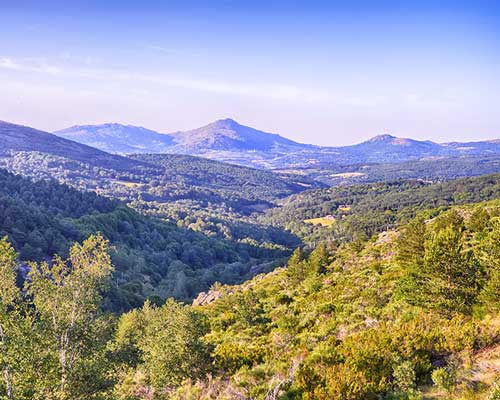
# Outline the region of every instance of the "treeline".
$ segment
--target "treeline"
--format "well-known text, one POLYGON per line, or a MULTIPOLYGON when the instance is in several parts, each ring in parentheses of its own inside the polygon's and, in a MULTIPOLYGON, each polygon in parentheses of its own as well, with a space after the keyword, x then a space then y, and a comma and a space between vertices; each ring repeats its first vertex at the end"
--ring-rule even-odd
POLYGON ((202 187, 213 190, 220 194, 222 198, 229 199, 234 196, 244 199, 270 202, 278 198, 302 191, 306 188, 318 187, 318 184, 310 179, 296 175, 276 174, 269 171, 249 168, 186 155, 160 154, 136 154, 129 157, 135 160, 162 167, 163 171, 161 178, 153 182, 153 186, 159 187, 168 186, 173 183, 192 187, 202 187))
POLYGON ((255 210, 253 206, 269 206, 277 199, 311 188, 324 186, 306 177, 294 175, 278 174, 268 171, 253 169, 190 156, 159 154, 130 156, 134 159, 122 158, 131 162, 114 169, 106 165, 94 165, 90 159, 88 163, 81 161, 38 152, 11 152, 10 157, 5 157, 0 160, 3 167, 12 172, 38 179, 54 179, 81 190, 94 190, 108 197, 129 201, 138 200, 171 203, 187 199, 202 203, 210 203, 230 207, 240 213, 249 214, 255 210))

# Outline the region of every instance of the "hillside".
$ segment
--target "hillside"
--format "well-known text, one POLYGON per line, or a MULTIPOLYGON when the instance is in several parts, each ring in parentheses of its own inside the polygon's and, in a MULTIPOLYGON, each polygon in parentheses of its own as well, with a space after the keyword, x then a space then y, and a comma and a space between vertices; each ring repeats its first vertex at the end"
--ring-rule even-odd
POLYGON ((0 121, 0 152, 4 158, 13 152, 38 152, 52 155, 53 156, 86 163, 90 165, 119 170, 130 169, 137 167, 138 163, 124 157, 109 154, 92 147, 87 146, 73 141, 64 139, 52 134, 28 127, 0 121))
POLYGON ((322 186, 305 178, 249 169, 194 157, 173 155, 143 155, 132 158, 113 155, 43 132, 11 124, 3 124, 0 133, 4 153, 0 164, 11 172, 35 179, 38 183, 20 179, 15 190, 10 186, 4 187, 2 206, 5 212, 0 226, 12 239, 23 260, 44 258, 67 251, 69 244, 99 230, 112 242, 117 253, 112 255, 120 276, 119 291, 113 295, 113 308, 125 308, 139 304, 148 296, 158 296, 163 299, 170 296, 180 299, 191 299, 200 289, 216 281, 241 281, 260 271, 270 269, 300 243, 295 236, 278 228, 256 222, 247 215, 272 207, 276 200, 309 188, 322 186), (84 192, 94 192, 109 198, 122 200, 141 213, 102 197, 100 201, 110 205, 107 210, 91 209, 81 214, 60 214, 59 207, 74 207, 75 212, 95 197, 95 193, 81 193, 73 189, 51 189, 51 193, 68 193, 56 200, 52 194, 34 195, 46 180, 55 180, 84 192), (46 200, 54 201, 53 205, 41 206, 46 200))
POLYGON ((337 148, 334 143, 328 147, 297 143, 282 136, 261 131, 241 124, 231 119, 222 119, 199 128, 181 132, 162 134, 142 128, 126 125, 110 124, 91 126, 75 126, 54 133, 107 151, 118 153, 171 153, 197 155, 216 160, 242 165, 264 168, 300 168, 313 167, 328 170, 341 166, 371 163, 394 163, 440 157, 478 156, 487 157, 500 154, 500 143, 494 140, 490 141, 461 143, 456 142, 440 144, 429 141, 421 141, 389 135, 380 135, 361 143, 337 148))
MULTIPOLYGON (((190 214, 175 224, 143 215, 115 201, 52 182, 34 182, 0 170, 0 225, 23 262, 19 270, 5 240, 0 242, 0 262, 3 288, 8 277, 22 285, 28 259, 38 261, 10 306, 23 311, 12 315, 9 345, 3 352, 11 369, 21 399, 33 398, 33 383, 59 391, 53 365, 58 365, 58 331, 50 318, 67 316, 64 305, 82 301, 86 308, 74 308, 80 317, 72 342, 82 350, 69 378, 72 398, 151 400, 232 400, 307 399, 324 400, 495 399, 500 328, 498 317, 500 210, 500 176, 492 175, 434 184, 416 181, 369 184, 307 191, 282 200, 282 207, 269 210, 261 218, 271 219, 259 225, 250 217, 235 217, 225 228, 217 219, 225 214, 199 215, 199 221, 190 221, 190 214), (88 276, 107 260, 106 253, 112 257, 106 286, 94 285, 88 276), (287 249, 300 244, 278 228, 289 223, 306 241, 305 249, 297 248, 286 263, 287 249), (328 212, 335 222, 308 235, 306 217, 325 217, 328 212), (85 275, 54 258, 55 269, 41 262, 57 252, 86 271, 85 275), (110 239, 110 246, 93 249, 91 243, 101 243, 97 231, 110 239), (29 362, 32 353, 51 360, 36 366, 29 362), (198 298, 192 306, 164 299, 169 296, 185 301, 198 298), (110 316, 105 310, 120 311, 138 307, 118 316, 110 316), (77 257, 81 251, 91 251, 95 257, 77 257), (101 290, 109 288, 99 310, 101 290), (71 242, 88 240, 68 251, 71 242)), ((189 176, 195 182, 208 161, 187 156, 169 157, 146 155, 150 164, 175 169, 177 164, 190 163, 189 176)), ((161 215, 152 202, 137 200, 153 214, 161 215)), ((215 187, 223 184, 216 173, 206 182, 215 187)))
MULTIPOLYGON (((434 214, 434 218, 425 222, 420 218, 396 231, 387 231, 360 246, 319 246, 309 255, 297 251, 289 261, 288 266, 236 287, 219 287, 212 291, 212 302, 194 308, 208 316, 209 322, 204 338, 213 346, 211 356, 220 371, 217 375, 194 382, 188 381, 178 389, 178 398, 194 392, 194 399, 202 399, 209 393, 219 393, 220 398, 265 399, 340 399, 347 400, 370 399, 496 399, 500 391, 492 383, 498 380, 499 323, 497 318, 498 298, 487 293, 498 283, 498 260, 490 253, 497 250, 500 231, 498 202, 461 207, 434 214), (463 248, 468 249, 458 255, 453 251, 463 248), (462 269, 464 274, 452 275, 462 269)), ((154 372, 156 366, 149 364, 149 371, 154 372)))
POLYGON ((200 290, 205 290, 216 281, 227 282, 243 281, 259 271, 273 268, 275 262, 288 254, 287 246, 299 244, 291 235, 282 234, 267 227, 255 225, 247 227, 247 236, 257 235, 252 243, 243 241, 236 235, 226 238, 213 235, 209 237, 199 232, 158 219, 144 216, 117 201, 98 196, 91 192, 83 192, 49 181, 35 182, 0 170, 0 237, 7 236, 19 254, 22 261, 34 260, 40 261, 58 254, 65 257, 72 242, 83 240, 92 233, 101 232, 112 244, 111 256, 116 270, 115 284, 108 299, 109 307, 115 311, 141 305, 146 296, 165 300, 168 296, 186 300, 195 297, 200 290), (274 247, 264 245, 267 239, 274 247))
POLYGON ((316 167, 304 168, 276 169, 272 171, 291 174, 295 174, 321 182, 330 186, 349 185, 360 183, 391 181, 402 179, 420 179, 435 182, 457 179, 461 177, 476 176, 500 172, 500 155, 464 155, 453 157, 435 157, 395 163, 380 163, 345 165, 340 166, 332 163, 325 163, 316 167))
POLYGON ((272 201, 309 188, 325 186, 304 177, 255 170, 192 157, 186 157, 175 155, 140 155, 129 157, 114 155, 43 132, 18 125, 3 123, 0 135, 5 156, 0 159, 0 164, 10 171, 40 179, 52 178, 80 189, 96 191, 107 196, 129 201, 143 199, 150 201, 166 202, 185 199, 228 204, 238 209, 238 202, 247 203, 268 203, 272 201))
MULTIPOLYGON (((24 366, 10 369, 21 398, 28 400, 34 391, 42 393, 46 387, 61 391, 53 364, 58 365, 59 325, 47 325, 50 316, 64 316, 64 308, 51 307, 55 299, 63 298, 70 306, 82 297, 79 285, 66 285, 75 282, 85 284, 96 300, 78 315, 79 334, 71 337, 72 343, 84 351, 75 356, 78 361, 68 378, 72 398, 95 398, 143 400, 272 400, 276 399, 315 400, 493 400, 499 397, 498 376, 500 333, 498 289, 500 280, 500 204, 497 200, 447 209, 428 209, 396 230, 387 230, 362 243, 320 243, 310 253, 297 249, 284 267, 258 276, 240 285, 215 285, 191 306, 169 300, 160 306, 149 302, 116 318, 97 312, 99 281, 93 285, 71 271, 61 277, 62 285, 52 284, 57 271, 42 269, 47 276, 33 272, 33 282, 25 285, 31 297, 10 286, 27 312, 20 314, 19 332, 11 329, 10 343, 19 345, 5 348, 9 366, 24 366), (26 361, 30 354, 45 355, 55 361, 37 366, 26 361), (29 329, 33 336, 23 334, 29 329)), ((91 247, 101 239, 92 236, 90 240, 72 248, 73 254, 93 254, 106 261, 105 248, 91 247)), ((0 259, 7 260, 13 255, 5 241, 0 243, 0 259)), ((78 266, 91 274, 94 264, 84 256, 78 266)), ((12 264, 0 264, 12 279, 12 264)))
POLYGON ((279 206, 269 210, 257 218, 260 222, 287 229, 313 245, 319 241, 341 241, 364 240, 387 229, 396 227, 414 217, 417 213, 426 209, 440 208, 445 209, 451 206, 500 198, 500 174, 463 178, 446 182, 434 183, 417 180, 404 180, 336 187, 307 191, 287 198, 280 202, 279 206), (307 220, 328 217, 334 222, 327 227, 307 223, 307 220))

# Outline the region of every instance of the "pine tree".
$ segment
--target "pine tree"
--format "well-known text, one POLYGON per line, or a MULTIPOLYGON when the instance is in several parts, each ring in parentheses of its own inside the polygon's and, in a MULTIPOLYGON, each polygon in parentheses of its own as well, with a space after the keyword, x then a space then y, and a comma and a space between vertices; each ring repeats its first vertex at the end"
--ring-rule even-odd
POLYGON ((316 247, 310 255, 308 260, 309 264, 309 269, 317 274, 324 274, 326 271, 329 264, 329 255, 325 244, 321 243, 316 247))
POLYGON ((481 244, 479 250, 479 256, 485 268, 486 276, 486 283, 482 290, 480 297, 483 304, 491 311, 500 311, 500 218, 496 217, 490 221, 490 230, 485 239, 481 244))
POLYGON ((481 275, 481 269, 478 261, 471 250, 464 248, 463 235, 458 226, 450 225, 445 228, 433 233, 430 240, 426 241, 423 271, 428 275, 427 282, 427 295, 428 306, 435 309, 441 313, 448 316, 456 312, 466 314, 470 312, 478 294, 481 275))
POLYGON ((425 252, 426 225, 423 217, 417 217, 407 225, 405 229, 400 236, 397 242, 396 249, 397 251, 396 258, 399 264, 407 268, 421 268, 425 252))
POLYGON ((299 282, 306 278, 306 274, 305 255, 301 247, 297 247, 288 261, 287 274, 290 279, 294 282, 299 282))
POLYGON ((411 304, 433 309, 446 316, 450 316, 456 313, 469 314, 477 298, 482 279, 482 272, 481 265, 471 249, 465 246, 463 220, 457 212, 453 211, 440 216, 432 225, 432 229, 423 227, 421 222, 416 222, 408 229, 398 245, 400 263, 408 267, 407 275, 400 283, 400 290, 406 300, 411 304))

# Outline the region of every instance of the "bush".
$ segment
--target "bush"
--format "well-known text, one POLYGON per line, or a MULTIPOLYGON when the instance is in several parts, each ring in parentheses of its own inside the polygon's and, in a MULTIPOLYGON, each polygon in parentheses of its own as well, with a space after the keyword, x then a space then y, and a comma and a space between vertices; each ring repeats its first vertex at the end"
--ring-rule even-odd
POLYGON ((446 391, 446 392, 451 393, 456 385, 456 373, 454 369, 450 368, 446 369, 447 368, 436 368, 432 373, 432 380, 435 385, 439 388, 446 391))
POLYGON ((393 382, 395 389, 401 391, 406 392, 415 387, 415 382, 416 376, 413 364, 409 361, 405 361, 395 367, 394 366, 393 375, 394 380, 393 382))
POLYGON ((486 400, 500 400, 500 386, 496 381, 492 386, 486 398, 486 400))

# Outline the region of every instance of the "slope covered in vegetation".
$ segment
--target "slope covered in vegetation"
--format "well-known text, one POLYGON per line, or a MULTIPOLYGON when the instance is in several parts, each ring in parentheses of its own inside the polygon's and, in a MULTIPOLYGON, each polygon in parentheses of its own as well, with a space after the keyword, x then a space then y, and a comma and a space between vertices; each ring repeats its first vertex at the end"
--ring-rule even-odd
POLYGON ((420 180, 404 180, 336 187, 306 191, 289 197, 280 202, 280 206, 266 211, 264 215, 259 217, 259 221, 287 229, 310 242, 316 243, 320 240, 348 241, 368 238, 378 232, 396 227, 414 217, 418 211, 436 208, 445 208, 451 206, 500 198, 500 175, 495 174, 476 177, 462 178, 447 182, 433 183, 420 180), (328 216, 336 222, 330 228, 326 228, 304 223, 307 219, 320 218, 328 216))
POLYGON ((148 303, 113 320, 98 310, 100 291, 110 283, 111 262, 106 252, 108 243, 100 236, 92 236, 85 242, 72 248, 67 261, 55 258, 53 269, 44 264, 33 265, 24 291, 15 288, 15 253, 5 240, 0 243, 0 263, 2 282, 0 324, 9 337, 2 348, 4 373, 0 394, 5 397, 11 389, 18 399, 49 398, 142 400, 147 399, 243 399, 457 399, 493 400, 499 394, 495 367, 500 341, 500 324, 497 315, 500 304, 500 202, 492 202, 451 208, 447 211, 427 211, 396 231, 392 230, 377 235, 363 244, 319 245, 308 255, 297 249, 284 268, 259 276, 240 286, 213 286, 213 302, 189 307, 169 300, 160 307, 148 303), (72 363, 66 363, 65 352, 74 352, 72 363), (79 297, 83 286, 88 294, 85 301, 79 297), (26 329, 32 329, 27 341, 23 335, 26 329))
POLYGON ((108 199, 91 192, 80 192, 67 186, 48 181, 35 182, 0 170, 0 234, 8 236, 22 261, 34 260, 39 261, 49 258, 56 254, 66 256, 72 242, 81 240, 93 233, 101 232, 111 243, 110 253, 116 269, 108 300, 112 309, 125 309, 142 304, 145 298, 152 296, 160 300, 169 297, 186 300, 193 298, 200 290, 204 290, 216 281, 237 283, 247 279, 257 272, 271 268, 275 262, 288 254, 288 248, 297 244, 298 240, 291 235, 267 232, 265 226, 254 241, 243 240, 254 231, 260 232, 258 225, 254 225, 239 235, 225 237, 209 236, 175 224, 139 214, 118 201, 108 199))
MULTIPOLYGON (((216 288, 221 297, 213 303, 196 308, 209 319, 204 340, 211 348, 212 378, 187 381, 171 398, 217 399, 389 399, 446 398, 491 399, 496 389, 490 384, 497 378, 476 373, 485 352, 498 346, 500 329, 496 315, 499 305, 499 285, 500 208, 498 202, 449 210, 431 219, 420 216, 399 231, 390 231, 376 236, 361 248, 351 245, 329 248, 321 244, 308 257, 298 249, 288 263, 288 267, 256 278, 243 286, 216 288)), ((138 369, 155 374, 156 366, 145 361, 138 369)))

